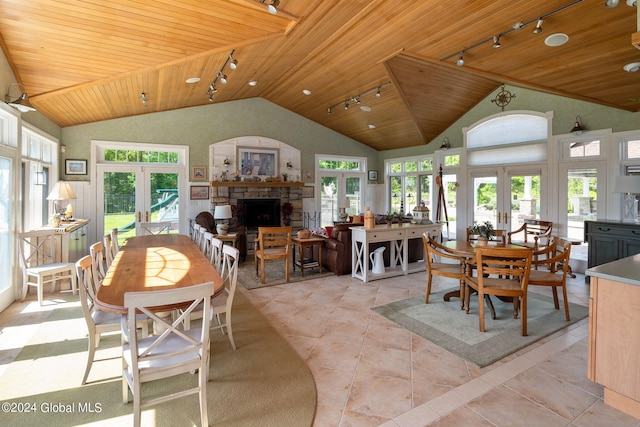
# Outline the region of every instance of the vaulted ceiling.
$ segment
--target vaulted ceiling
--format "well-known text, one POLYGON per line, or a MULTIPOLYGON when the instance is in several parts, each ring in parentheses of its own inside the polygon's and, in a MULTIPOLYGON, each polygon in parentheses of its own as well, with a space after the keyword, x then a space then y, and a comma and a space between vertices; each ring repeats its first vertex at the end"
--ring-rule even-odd
MULTIPOLYGON (((258 0, 109 0, 0 0, 0 43, 17 80, 24 86, 34 107, 62 127, 116 118, 255 97, 261 97, 380 151, 429 143, 472 107, 504 84, 551 93, 635 112, 640 110, 640 74, 623 71, 626 64, 640 61, 640 51, 632 45, 632 34, 637 32, 637 8, 627 6, 623 0, 616 8, 606 8, 603 0, 393 0, 280 0, 275 16, 258 0), (239 64, 235 71, 226 65, 227 85, 218 81, 212 102, 206 92, 232 51, 239 64), (547 36, 562 32, 570 37, 566 44, 551 48, 544 43, 547 36), (492 37, 500 33, 501 48, 492 48, 492 37), (542 32, 535 34, 532 30, 543 16, 542 32), (464 50, 464 67, 455 63, 464 50), (199 83, 187 84, 187 78, 200 77, 199 83), (143 91, 147 98, 146 107, 140 98, 143 91), (352 99, 361 94, 359 105, 352 99)), ((20 88, 12 87, 10 98, 19 96, 20 88)))

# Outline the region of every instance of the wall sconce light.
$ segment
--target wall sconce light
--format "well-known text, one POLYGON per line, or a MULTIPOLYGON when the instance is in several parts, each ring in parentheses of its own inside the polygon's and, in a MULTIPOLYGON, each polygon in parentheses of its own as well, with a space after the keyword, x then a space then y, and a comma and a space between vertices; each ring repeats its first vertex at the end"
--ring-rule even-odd
POLYGON ((293 166, 291 160, 290 160, 286 162, 286 167, 290 169, 294 167, 293 166))
POLYGON ((448 137, 445 137, 440 147, 441 150, 446 150, 450 148, 450 143, 448 137))
POLYGON ((574 126, 571 130, 570 132, 574 135, 578 136, 584 134, 582 133, 586 130, 583 126, 581 122, 581 117, 577 114, 576 119, 574 126))
POLYGON ((225 166, 229 166, 230 165, 230 161, 229 161, 228 157, 226 157, 223 162, 224 167, 225 166))
POLYGON ((26 88, 20 83, 11 83, 8 88, 5 97, 5 102, 9 105, 17 109, 22 112, 36 111, 35 107, 32 106, 29 100, 29 98, 26 92, 26 88), (21 92, 17 98, 11 95, 11 87, 18 86, 21 92))

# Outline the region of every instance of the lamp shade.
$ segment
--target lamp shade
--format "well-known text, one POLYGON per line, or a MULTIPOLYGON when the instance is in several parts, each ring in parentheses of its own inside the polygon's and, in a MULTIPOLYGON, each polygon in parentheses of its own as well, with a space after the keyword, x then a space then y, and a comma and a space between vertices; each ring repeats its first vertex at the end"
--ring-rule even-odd
POLYGON ((232 213, 231 206, 229 205, 217 205, 219 206, 215 206, 214 215, 214 219, 228 219, 232 218, 232 213))
POLYGON ((47 200, 65 200, 76 199, 76 196, 70 185, 66 182, 58 181, 53 188, 47 197, 47 200))
POLYGON ((614 185, 613 192, 618 193, 623 193, 640 194, 640 175, 627 175, 625 176, 616 176, 614 181, 614 185))

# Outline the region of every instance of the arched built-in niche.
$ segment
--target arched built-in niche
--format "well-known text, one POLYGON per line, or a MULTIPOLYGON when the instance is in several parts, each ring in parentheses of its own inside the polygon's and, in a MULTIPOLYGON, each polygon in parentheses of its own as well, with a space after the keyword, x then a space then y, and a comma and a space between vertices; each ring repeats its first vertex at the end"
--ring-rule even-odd
POLYGON ((223 172, 226 172, 227 178, 232 179, 238 175, 243 176, 254 175, 252 171, 243 175, 239 161, 242 154, 252 150, 256 152, 273 153, 276 160, 277 168, 275 175, 282 177, 283 174, 287 174, 290 181, 301 181, 300 164, 300 159, 301 155, 299 150, 281 141, 270 138, 258 136, 243 136, 233 138, 215 143, 210 146, 210 178, 213 180, 218 180, 223 172), (226 160, 228 164, 224 164, 226 160))

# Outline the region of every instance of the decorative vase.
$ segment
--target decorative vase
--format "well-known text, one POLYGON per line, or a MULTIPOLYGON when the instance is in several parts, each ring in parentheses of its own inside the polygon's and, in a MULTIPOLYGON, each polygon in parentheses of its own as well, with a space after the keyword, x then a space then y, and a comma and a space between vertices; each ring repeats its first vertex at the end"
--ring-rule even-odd
POLYGON ((477 245, 480 246, 487 246, 489 239, 485 237, 478 237, 477 240, 477 245))

